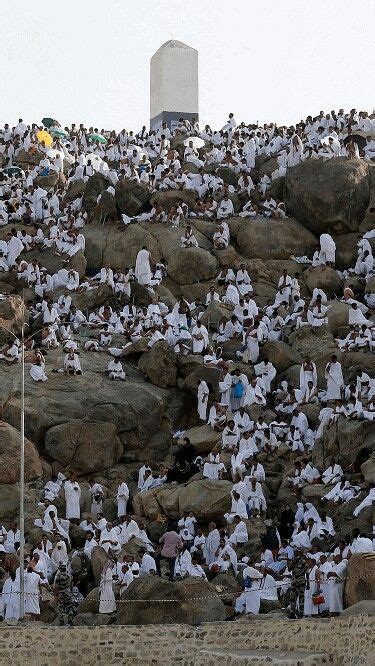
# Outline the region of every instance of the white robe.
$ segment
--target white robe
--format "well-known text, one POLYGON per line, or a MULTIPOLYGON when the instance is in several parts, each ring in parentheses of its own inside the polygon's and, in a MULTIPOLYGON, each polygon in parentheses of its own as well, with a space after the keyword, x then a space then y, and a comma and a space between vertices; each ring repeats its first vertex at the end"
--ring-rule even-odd
POLYGON ((325 376, 327 383, 326 400, 336 400, 341 398, 341 390, 344 385, 344 383, 341 365, 337 360, 335 363, 331 363, 327 364, 325 371, 325 376))
POLYGON ((72 482, 68 480, 64 485, 64 491, 66 503, 66 517, 68 520, 73 519, 80 519, 80 502, 81 490, 79 484, 76 482, 72 482))
POLYGON ((44 364, 40 365, 34 364, 32 364, 30 368, 30 375, 33 380, 37 382, 38 381, 47 381, 47 377, 44 370, 44 364))
POLYGON ((5 620, 18 620, 20 616, 20 600, 19 596, 20 590, 20 581, 16 578, 13 582, 11 578, 8 578, 4 583, 2 593, 2 597, 3 615, 5 620))
POLYGON ((112 569, 105 566, 101 576, 100 585, 100 594, 99 613, 113 613, 116 609, 116 603, 112 585, 113 578, 112 569))
POLYGON ((149 250, 143 249, 138 252, 136 259, 135 270, 134 274, 139 284, 144 285, 151 284, 152 275, 150 263, 150 255, 149 250))
POLYGON ((219 382, 219 390, 221 394, 221 398, 220 401, 222 405, 229 406, 230 404, 231 391, 232 383, 232 378, 228 371, 221 382, 219 382))
POLYGON ((199 418, 204 421, 206 420, 207 416, 207 406, 208 402, 209 390, 206 382, 202 380, 199 385, 197 391, 198 407, 197 407, 199 418))
POLYGON ((218 530, 215 529, 208 533, 206 540, 203 547, 203 554, 205 558, 207 565, 210 566, 214 562, 216 557, 215 555, 220 543, 220 535, 218 530))
POLYGON ((325 233, 320 236, 320 249, 319 258, 321 262, 325 264, 328 262, 334 263, 335 261, 336 244, 330 234, 325 233))
POLYGON ((246 567, 243 571, 243 578, 245 582, 249 578, 251 582, 251 587, 245 587, 244 592, 236 599, 235 606, 235 610, 238 612, 244 612, 256 615, 259 613, 260 605, 260 588, 263 577, 261 572, 252 567, 246 567))
POLYGON ((338 578, 334 577, 329 577, 327 580, 328 599, 326 599, 330 613, 341 613, 343 609, 343 595, 344 581, 346 577, 347 564, 347 560, 343 560, 337 564, 332 564, 332 571, 338 575, 338 578))
POLYGON ((318 585, 315 579, 318 568, 316 565, 305 575, 308 580, 308 586, 306 585, 304 596, 304 616, 317 615, 319 612, 319 606, 313 604, 312 598, 313 594, 317 593, 318 589, 318 585))
POLYGON ((208 333, 206 327, 202 325, 199 328, 196 324, 192 330, 193 349, 193 353, 197 353, 201 354, 207 347, 209 342, 208 333))
POLYGON ((305 368, 305 364, 301 364, 300 375, 300 391, 306 388, 309 380, 313 382, 313 387, 317 387, 317 371, 315 363, 311 361, 311 370, 305 368))
POLYGON ((25 613, 29 613, 37 615, 41 614, 40 613, 39 598, 39 590, 40 578, 38 574, 34 572, 25 571, 24 582, 24 592, 25 598, 24 603, 25 613))
POLYGON ((135 520, 130 520, 129 524, 125 522, 119 526, 120 531, 119 540, 120 544, 125 544, 129 542, 132 537, 139 537, 140 533, 139 526, 135 520))
POLYGON ((118 486, 116 498, 118 509, 118 517, 126 515, 127 511, 127 504, 129 497, 129 489, 126 483, 123 482, 118 486))

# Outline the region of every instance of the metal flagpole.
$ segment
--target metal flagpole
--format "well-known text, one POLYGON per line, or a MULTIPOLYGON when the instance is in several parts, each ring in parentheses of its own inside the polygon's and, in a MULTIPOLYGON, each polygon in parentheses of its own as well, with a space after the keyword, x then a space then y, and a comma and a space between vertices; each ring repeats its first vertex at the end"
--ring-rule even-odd
POLYGON ((24 504, 25 454, 25 371, 24 322, 22 323, 21 348, 21 425, 20 430, 21 434, 20 451, 20 504, 19 508, 20 520, 20 605, 20 619, 24 618, 24 595, 25 575, 24 562, 25 554, 24 550, 25 534, 24 511, 24 504))
MULTIPOLYGON (((24 599, 25 577, 24 561, 25 557, 25 530, 24 507, 25 483, 25 324, 24 317, 21 332, 21 400, 20 423, 20 476, 19 483, 20 487, 19 502, 20 532, 20 597, 19 601, 20 619, 24 618, 24 599)), ((16 340, 19 338, 14 333, 0 324, 0 328, 5 331, 16 340)), ((26 341, 31 339, 43 329, 40 329, 28 337, 26 341)), ((25 303, 24 294, 23 292, 23 303, 25 303)))

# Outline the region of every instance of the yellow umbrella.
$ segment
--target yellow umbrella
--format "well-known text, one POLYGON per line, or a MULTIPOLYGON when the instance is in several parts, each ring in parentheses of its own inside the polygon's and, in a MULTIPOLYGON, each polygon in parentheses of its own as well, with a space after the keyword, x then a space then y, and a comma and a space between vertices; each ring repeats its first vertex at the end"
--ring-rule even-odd
POLYGON ((44 141, 44 142, 47 147, 51 146, 53 142, 53 138, 52 137, 49 133, 44 130, 39 130, 36 134, 37 137, 40 142, 44 141))

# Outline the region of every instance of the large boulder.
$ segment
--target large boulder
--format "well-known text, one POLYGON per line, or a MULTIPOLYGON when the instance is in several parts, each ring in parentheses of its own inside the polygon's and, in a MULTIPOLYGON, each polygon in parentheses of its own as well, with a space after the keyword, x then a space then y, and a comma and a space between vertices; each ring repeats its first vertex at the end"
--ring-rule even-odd
POLYGON ((361 465, 361 471, 366 482, 369 483, 375 484, 375 452, 373 452, 370 457, 366 462, 361 465))
POLYGON ((375 376, 375 354, 367 352, 355 351, 345 352, 342 356, 342 364, 344 369, 348 375, 354 376, 358 370, 362 370, 367 373, 371 376, 375 376))
POLYGON ((142 211, 148 203, 150 198, 150 192, 146 186, 135 182, 135 181, 127 179, 118 181, 115 188, 115 193, 117 205, 121 212, 132 217, 136 215, 142 211))
MULTIPOLYGON (((168 264, 174 256, 176 252, 180 252, 182 250, 181 245, 181 236, 183 235, 181 227, 173 228, 166 226, 163 224, 155 224, 151 227, 153 236, 157 241, 161 254, 166 260, 168 264)), ((197 228, 194 232, 200 248, 212 252, 212 243, 205 234, 201 233, 197 228)), ((142 228, 147 230, 150 229, 149 223, 142 223, 142 228)), ((192 280, 193 283, 196 280, 192 280)))
POLYGON ((202 379, 212 386, 213 396, 218 396, 218 383, 221 378, 221 371, 216 367, 208 367, 204 365, 196 368, 186 377, 185 382, 185 387, 196 395, 197 389, 197 383, 199 379, 202 379))
MULTIPOLYGON (((83 375, 75 378, 57 373, 50 375, 47 388, 41 382, 36 384, 30 377, 26 377, 26 395, 25 399, 26 419, 26 435, 38 445, 43 446, 46 432, 55 426, 76 420, 115 423, 118 433, 133 432, 140 444, 148 442, 155 433, 159 432, 166 406, 167 395, 160 389, 148 383, 133 369, 136 379, 129 378, 124 382, 111 381, 107 375, 108 356, 102 354, 89 353, 89 358, 82 353, 81 362, 85 369, 83 375)), ((8 422, 17 428, 20 418, 20 398, 10 392, 4 410, 4 415, 8 422)), ((12 369, 14 385, 19 383, 19 368, 12 369)))
MULTIPOLYGON (((158 495, 162 489, 160 486, 153 489, 136 494, 133 498, 133 506, 135 515, 148 518, 153 521, 160 522, 160 517, 163 513, 158 501, 158 495)), ((165 490, 164 486, 163 490, 165 490)))
POLYGON ((206 424, 191 428, 185 431, 184 436, 189 438, 191 443, 192 444, 197 455, 207 454, 211 451, 213 446, 217 445, 221 439, 220 433, 216 431, 208 425, 206 424))
POLYGON ((126 590, 121 598, 125 603, 119 605, 117 613, 117 624, 137 625, 154 624, 156 617, 159 624, 171 624, 180 623, 194 625, 204 622, 212 622, 225 620, 226 615, 225 606, 217 594, 215 587, 206 581, 196 577, 189 577, 177 582, 170 582, 153 575, 146 575, 133 581, 126 590), (132 600, 138 600, 132 604, 132 600), (145 603, 140 603, 141 599, 145 603))
MULTIPOLYGON (((234 213, 236 216, 241 211, 242 207, 241 199, 237 193, 238 192, 234 192, 234 193, 227 194, 233 205, 234 213)), ((225 195, 221 192, 216 194, 215 195, 214 193, 213 198, 218 204, 220 207, 220 204, 225 195)))
POLYGON ((161 256, 158 244, 150 232, 138 224, 131 224, 122 230, 111 227, 106 228, 100 225, 89 224, 85 226, 83 231, 86 241, 86 246, 85 251, 88 269, 95 271, 99 270, 107 261, 115 269, 120 269, 123 271, 126 266, 130 267, 135 265, 136 257, 138 252, 143 246, 147 246, 151 254, 153 262, 157 262, 161 256))
POLYGON ((34 165, 32 166, 38 165, 43 158, 44 158, 44 154, 38 151, 31 152, 23 150, 19 151, 15 160, 16 164, 22 168, 26 165, 34 165))
MULTIPOLYGON (((105 550, 100 546, 96 546, 92 549, 91 558, 91 565, 95 582, 99 585, 100 581, 102 572, 104 566, 109 559, 109 557, 105 550)), ((84 610, 79 612, 85 612, 84 610)))
POLYGON ((241 220, 241 224, 237 235, 237 243, 240 253, 245 257, 251 259, 258 258, 265 259, 289 259, 291 255, 300 256, 311 254, 317 245, 317 239, 298 221, 291 217, 281 220, 268 220, 264 218, 256 218, 249 220, 241 220))
POLYGON ((93 211, 96 206, 97 202, 97 198, 99 194, 100 194, 110 186, 112 186, 111 180, 101 173, 97 172, 88 178, 86 183, 85 190, 83 194, 82 205, 85 210, 89 213, 93 211))
POLYGON ((350 420, 340 417, 334 427, 326 428, 323 435, 322 441, 319 440, 313 450, 313 458, 317 467, 327 464, 332 456, 337 457, 344 469, 346 469, 355 462, 357 455, 364 449, 370 452, 375 451, 375 422, 350 420))
POLYGON ((266 174, 267 176, 271 177, 272 173, 278 169, 278 163, 276 157, 272 157, 265 155, 260 155, 255 158, 255 167, 258 171, 259 177, 261 177, 266 174))
POLYGON ((34 184, 46 190, 50 190, 56 186, 64 188, 66 180, 64 175, 60 172, 52 172, 45 176, 37 176, 34 181, 34 184))
POLYGON ((100 200, 96 205, 93 210, 92 215, 93 219, 97 220, 101 223, 105 223, 111 221, 117 220, 119 216, 117 210, 116 202, 115 198, 111 192, 104 190, 101 195, 100 200))
POLYGON ((209 280, 217 276, 218 272, 218 263, 215 257, 206 250, 200 247, 193 247, 189 248, 177 248, 169 260, 168 265, 168 275, 180 285, 185 285, 200 281, 204 281, 209 280))
POLYGON ((20 296, 10 295, 5 299, 0 301, 0 343, 3 343, 8 337, 8 331, 14 334, 19 334, 23 323, 28 321, 28 316, 24 309, 23 302, 20 296))
POLYGON ((178 190, 172 189, 170 190, 159 190, 152 195, 150 201, 151 205, 157 203, 165 210, 170 210, 170 208, 176 206, 181 200, 189 206, 189 210, 196 211, 196 205, 197 193, 193 190, 178 190))
POLYGON ((148 377, 153 384, 162 388, 172 387, 176 385, 177 373, 177 356, 171 347, 165 341, 161 341, 153 345, 151 349, 143 354, 139 360, 138 365, 138 369, 148 377))
POLYGON ((234 170, 229 167, 223 166, 219 166, 216 171, 217 176, 223 180, 226 184, 235 186, 236 187, 238 182, 239 176, 234 170))
POLYGON ((375 600, 364 600, 366 601, 361 601, 343 610, 340 617, 347 617, 360 615, 367 616, 375 616, 375 600))
POLYGON ((311 295, 315 287, 316 288, 323 289, 327 295, 332 295, 336 294, 341 296, 343 281, 338 274, 336 270, 328 266, 319 266, 315 267, 309 267, 303 274, 304 281, 311 295))
POLYGON ((228 321, 231 317, 233 313, 230 307, 226 305, 220 301, 212 301, 208 306, 203 313, 201 318, 202 324, 211 329, 213 328, 217 330, 219 326, 222 321, 228 321))
MULTIPOLYGON (((41 539, 41 530, 34 526, 34 521, 41 508, 37 508, 40 501, 40 496, 41 479, 34 479, 25 483, 24 501, 25 523, 25 528, 27 536, 27 540, 32 544, 36 544, 32 537, 32 533, 38 532, 38 539, 41 539)), ((8 524, 13 520, 19 520, 20 496, 20 492, 19 483, 14 483, 10 484, 0 484, 0 521, 4 524, 8 524)))
POLYGON ((73 420, 54 427, 47 431, 45 442, 45 451, 50 458, 59 462, 65 469, 70 468, 79 474, 88 474, 108 468, 117 463, 122 453, 122 445, 117 436, 117 429, 114 423, 102 421, 94 422, 79 420, 73 420))
MULTIPOLYGON (((20 441, 21 435, 15 428, 6 423, 0 430, 0 484, 14 484, 19 480, 20 470, 20 441)), ((42 465, 35 445, 27 439, 25 441, 25 482, 42 477, 42 465)))
POLYGON ((212 480, 204 478, 192 480, 185 486, 170 484, 137 494, 133 499, 134 509, 137 515, 142 515, 148 518, 155 519, 162 514, 176 519, 186 511, 192 511, 198 520, 208 521, 213 520, 222 521, 224 513, 230 510, 232 482, 224 480, 212 480))
POLYGON ((80 604, 78 608, 78 615, 85 615, 85 616, 98 613, 99 609, 100 593, 100 589, 101 588, 97 587, 91 590, 80 604))
POLYGON ((70 203, 76 199, 82 196, 85 190, 85 182, 82 180, 77 180, 70 183, 65 193, 63 200, 64 206, 70 203))
POLYGON ((328 319, 328 325, 331 331, 334 335, 338 335, 340 328, 348 325, 349 317, 349 313, 350 305, 347 304, 341 301, 333 301, 328 303, 329 308, 327 313, 328 319))
POLYGON ((375 293, 375 275, 373 275, 367 278, 365 290, 366 294, 370 294, 375 293))
POLYGON ((185 355, 180 355, 178 358, 178 376, 184 378, 185 378, 194 371, 198 369, 203 367, 203 359, 201 355, 194 354, 189 354, 185 355))
POLYGON ((358 231, 359 226, 365 215, 370 196, 369 175, 369 167, 362 159, 356 159, 337 158, 332 160, 307 160, 288 170, 286 175, 285 186, 285 198, 287 210, 295 217, 308 229, 317 235, 325 232, 339 234, 358 231))
MULTIPOLYGON (((300 353, 302 357, 310 356, 315 363, 317 368, 318 380, 318 387, 322 389, 326 389, 326 380, 324 376, 325 367, 330 360, 333 353, 341 357, 328 326, 315 327, 317 328, 305 327, 296 330, 289 335, 288 342, 295 352, 300 353)), ((299 385, 299 376, 295 378, 299 385)), ((295 387, 296 383, 292 382, 295 387)))
MULTIPOLYGON (((87 261, 85 255, 83 251, 79 251, 74 254, 69 261, 68 268, 78 272, 81 279, 85 275, 87 266, 87 261)), ((91 291, 93 290, 88 290, 91 291)))
POLYGON ((276 368, 277 372, 283 372, 291 366, 302 363, 302 358, 298 351, 282 341, 266 341, 262 348, 262 358, 268 357, 268 358, 276 368))
POLYGON ((90 289, 79 292, 72 292, 72 304, 76 307, 84 312, 91 311, 102 306, 103 304, 107 302, 112 293, 111 287, 107 284, 103 284, 94 289, 90 289))
POLYGON ((333 237, 335 238, 336 248, 335 267, 339 270, 345 270, 350 266, 354 266, 356 262, 358 254, 358 233, 351 233, 333 237))
POLYGON ((192 511, 198 520, 203 520, 208 523, 211 520, 222 520, 224 513, 230 510, 232 485, 230 481, 220 480, 201 479, 201 480, 192 481, 182 488, 179 497, 179 504, 180 516, 186 511, 192 511))
POLYGON ((355 554, 349 559, 347 573, 347 577, 345 585, 344 598, 345 606, 350 606, 359 602, 367 600, 374 600, 375 596, 375 553, 355 554))

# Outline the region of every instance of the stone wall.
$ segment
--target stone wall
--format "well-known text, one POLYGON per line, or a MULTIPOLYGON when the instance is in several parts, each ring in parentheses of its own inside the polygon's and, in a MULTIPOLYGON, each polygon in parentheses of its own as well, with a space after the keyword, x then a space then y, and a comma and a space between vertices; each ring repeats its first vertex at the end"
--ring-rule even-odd
POLYGON ((169 664, 179 663, 184 666, 214 663, 219 661, 223 664, 256 663, 286 663, 303 665, 329 662, 333 664, 371 664, 374 655, 375 617, 357 616, 353 617, 321 620, 312 619, 297 621, 255 619, 251 621, 206 624, 196 628, 185 625, 107 626, 64 628, 35 626, 15 627, 0 626, 0 652, 2 664, 40 666, 55 665, 73 666, 97 663, 105 665, 169 664), (277 658, 284 651, 291 652, 288 662, 277 658))

